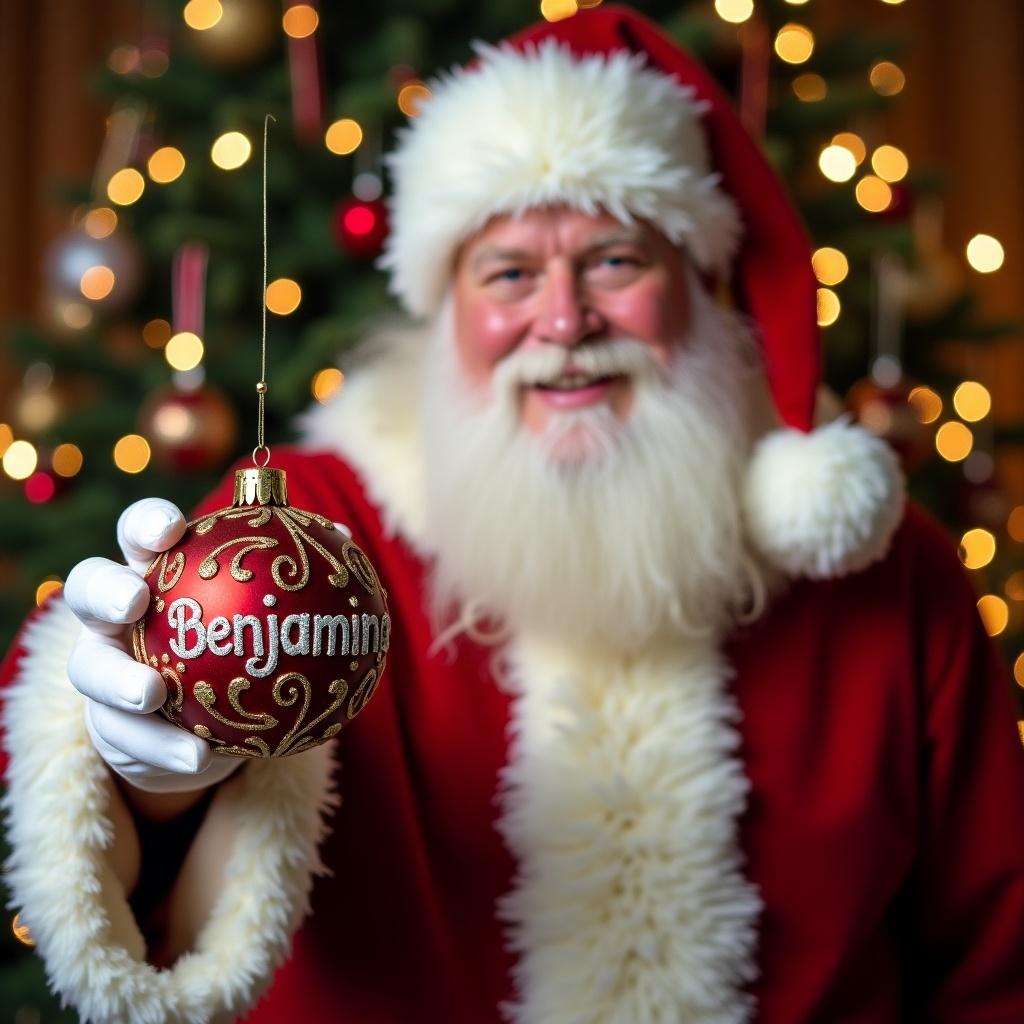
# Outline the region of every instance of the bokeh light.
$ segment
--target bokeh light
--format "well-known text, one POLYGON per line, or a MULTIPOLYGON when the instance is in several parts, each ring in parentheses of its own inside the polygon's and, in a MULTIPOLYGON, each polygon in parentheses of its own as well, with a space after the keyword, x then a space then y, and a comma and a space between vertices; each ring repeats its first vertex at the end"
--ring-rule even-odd
POLYGON ((62 443, 55 448, 51 457, 51 465, 55 473, 62 477, 69 478, 74 476, 81 470, 83 463, 83 454, 77 445, 70 443, 62 443))
POLYGON ((14 441, 14 434, 12 429, 7 423, 0 423, 0 459, 14 441))
POLYGON ((978 599, 977 607, 985 629, 989 636, 995 636, 1000 634, 1005 630, 1009 620, 1009 609, 1006 601, 995 595, 987 594, 978 599))
POLYGON ((579 6, 576 0, 542 0, 539 11, 544 19, 550 22, 556 22, 570 17, 576 14, 579 6))
POLYGON ((791 64, 798 64, 806 62, 812 55, 814 48, 814 37, 811 31, 804 26, 793 23, 782 26, 776 36, 774 46, 776 54, 785 62, 791 64))
POLYGON ((792 87, 794 93, 802 102, 817 102, 823 100, 827 95, 828 89, 826 80, 820 75, 815 73, 803 73, 793 80, 792 87))
MULTIPOLYGON (((63 581, 58 577, 49 577, 40 583, 36 590, 35 597, 35 602, 37 607, 41 607, 49 597, 51 595, 61 590, 63 586, 63 581)), ((27 928, 23 929, 27 932, 27 928)), ((17 929, 15 933, 17 936, 17 929)))
POLYGON ((985 234, 977 234, 968 243, 966 249, 966 255, 968 262, 972 268, 980 273, 991 273, 999 269, 1003 264, 1005 256, 1002 244, 993 236, 985 234))
POLYGON ((974 381, 965 381, 957 387, 953 395, 953 406, 959 416, 967 422, 978 422, 989 414, 992 402, 990 392, 981 384, 974 381))
POLYGON ((312 394, 318 402, 325 403, 340 390, 344 382, 344 374, 338 368, 326 368, 316 373, 313 378, 311 386, 312 394))
POLYGON ((150 462, 151 451, 148 441, 139 434, 128 434, 119 439, 113 448, 113 457, 116 467, 123 472, 130 474, 136 474, 142 472, 150 462))
POLYGON ((56 492, 56 484, 54 478, 46 471, 38 470, 25 481, 24 490, 26 500, 33 504, 43 504, 51 500, 56 492))
POLYGON ((1018 505, 1010 512, 1007 522, 1007 531, 1013 540, 1024 543, 1024 505, 1018 505))
POLYGON ((278 278, 268 284, 266 292, 266 306, 269 311, 278 315, 287 315, 295 311, 301 302, 302 294, 299 284, 290 278, 278 278))
MULTIPOLYGON (((1024 652, 1017 657, 1014 666, 1014 679, 1019 686, 1024 687, 1024 652)), ((1024 739, 1024 722, 1021 723, 1022 729, 1022 739, 1024 739)))
POLYGON ((812 266, 817 279, 822 285, 831 286, 839 284, 849 275, 849 263, 844 253, 834 247, 821 247, 812 254, 812 266))
POLYGON ((936 449, 941 457, 947 461, 958 462, 966 458, 971 452, 973 445, 973 435, 969 428, 963 424, 955 421, 949 421, 941 425, 936 433, 935 442, 936 449))
POLYGON ((23 440, 16 440, 9 445, 4 453, 2 462, 3 470, 13 480, 24 480, 31 476, 36 469, 38 461, 38 455, 36 449, 30 442, 23 440))
POLYGON ((113 290, 116 280, 113 270, 105 265, 97 265, 88 268, 81 276, 79 287, 82 294, 85 298, 96 301, 106 298, 113 290))
POLYGON ((929 424, 938 419, 942 412, 943 404, 941 397, 932 389, 924 385, 913 387, 908 396, 908 401, 917 419, 924 424, 929 424))
POLYGON ((1024 601, 1024 570, 1018 570, 1009 577, 1006 582, 1004 588, 1006 595, 1011 599, 1015 601, 1024 601))
POLYGON ((174 181, 183 173, 186 164, 184 156, 181 151, 172 146, 165 146, 155 151, 150 157, 147 163, 147 170, 151 180, 159 184, 165 184, 174 181))
POLYGON ((847 131, 834 135, 831 141, 833 145, 840 146, 850 151, 853 155, 858 166, 863 162, 867 154, 867 148, 865 143, 861 137, 856 133, 847 131))
POLYGON ((959 552, 961 560, 967 569, 979 569, 990 563, 995 556, 996 548, 996 538, 988 529, 976 528, 965 532, 960 541, 959 552))
POLYGON ((86 303, 76 302, 61 303, 59 315, 61 319, 67 327, 78 331, 86 327, 92 322, 93 316, 92 311, 86 303))
POLYGON ((223 15, 223 9, 220 0, 189 0, 183 11, 183 17, 187 25, 194 30, 203 31, 214 27, 221 19, 223 15))
POLYGON ((282 20, 282 26, 285 34, 292 38, 306 38, 315 32, 319 23, 319 17, 317 12, 311 5, 299 3, 289 7, 284 13, 282 20))
POLYGON ((740 24, 748 20, 752 16, 754 8, 753 0, 715 0, 715 11, 722 20, 734 24, 740 24))
POLYGON ((91 237, 98 240, 108 237, 113 233, 117 226, 118 218, 114 210, 108 207, 99 207, 89 211, 83 219, 82 224, 84 231, 91 237))
POLYGON ((250 157, 252 152, 252 144, 246 135, 237 131, 232 131, 223 134, 215 140, 211 148, 211 159, 216 166, 223 170, 234 170, 244 165, 250 157))
POLYGON ((397 102, 400 109, 406 116, 413 117, 418 116, 424 103, 430 99, 431 93, 428 87, 420 81, 411 81, 402 86, 398 95, 397 102))
POLYGON ((142 337, 145 344, 150 348, 159 350, 164 347, 172 336, 172 329, 170 324, 166 319, 158 318, 147 322, 142 329, 142 337))
POLYGON ((890 61, 880 61, 873 65, 869 73, 869 80, 871 85, 877 93, 883 96, 893 96, 902 91, 906 83, 905 74, 899 66, 890 61))
POLYGON ((841 303, 835 292, 828 288, 817 288, 817 324, 822 327, 829 326, 838 320, 841 310, 841 303))
POLYGON ((901 181, 907 174, 909 170, 909 162, 904 152, 895 146, 886 144, 876 148, 871 157, 871 165, 876 174, 883 180, 890 183, 901 181))
POLYGON ((325 135, 325 143, 328 150, 338 155, 346 155, 356 151, 363 139, 363 131, 358 122, 350 118, 335 120, 327 129, 325 135))
POLYGON ((857 163, 855 156, 850 150, 843 146, 831 144, 822 149, 818 161, 821 172, 828 180, 838 183, 845 182, 851 179, 856 171, 857 163))
POLYGON ((892 201, 892 191, 889 185, 879 177, 872 175, 866 175, 857 184, 855 188, 855 194, 858 204, 868 212, 877 213, 882 212, 888 208, 892 201))
POLYGON ((204 352, 203 342, 197 335, 191 332, 180 332, 169 339, 164 348, 165 359, 172 368, 179 371, 188 371, 194 369, 202 360, 204 352))
POLYGON ((133 168, 122 168, 111 177, 107 185, 107 195, 113 203, 124 206, 131 205, 141 197, 145 188, 145 180, 140 172, 133 168))

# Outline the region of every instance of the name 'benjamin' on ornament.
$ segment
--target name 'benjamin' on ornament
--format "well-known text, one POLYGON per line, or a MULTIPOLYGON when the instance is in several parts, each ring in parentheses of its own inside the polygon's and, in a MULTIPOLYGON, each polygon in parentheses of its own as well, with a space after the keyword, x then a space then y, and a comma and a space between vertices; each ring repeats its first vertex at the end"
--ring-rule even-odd
MULTIPOLYGON (((207 652, 217 656, 246 657, 245 672, 256 678, 266 678, 276 670, 281 652, 289 656, 338 657, 363 656, 388 652, 391 626, 390 616, 362 613, 330 615, 303 613, 288 614, 282 622, 277 614, 269 613, 264 620, 253 614, 234 614, 230 620, 224 615, 215 616, 208 624, 204 623, 202 606, 194 598, 182 597, 173 601, 167 608, 167 622, 173 633, 167 644, 175 656, 186 661, 195 659, 207 652)), ((276 598, 269 594, 264 597, 264 605, 276 605, 276 598)))

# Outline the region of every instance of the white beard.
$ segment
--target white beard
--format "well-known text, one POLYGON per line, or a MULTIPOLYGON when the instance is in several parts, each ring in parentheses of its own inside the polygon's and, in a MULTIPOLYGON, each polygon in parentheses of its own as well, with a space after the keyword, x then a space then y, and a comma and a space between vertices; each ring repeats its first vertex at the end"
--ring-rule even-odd
POLYGON ((716 306, 691 274, 691 329, 668 368, 654 362, 647 347, 629 339, 573 348, 572 363, 601 374, 630 372, 634 383, 634 403, 625 421, 606 408, 554 413, 542 437, 529 434, 519 419, 519 394, 522 383, 553 379, 570 353, 557 345, 527 353, 514 353, 495 370, 491 395, 473 394, 454 355, 450 301, 442 309, 426 361, 421 409, 425 467, 427 532, 436 557, 432 577, 433 610, 449 636, 490 619, 514 628, 612 650, 632 651, 655 640, 686 635, 714 636, 739 616, 759 612, 764 584, 744 538, 738 494, 750 447, 744 380, 752 371, 746 356, 751 340, 737 318, 716 306))

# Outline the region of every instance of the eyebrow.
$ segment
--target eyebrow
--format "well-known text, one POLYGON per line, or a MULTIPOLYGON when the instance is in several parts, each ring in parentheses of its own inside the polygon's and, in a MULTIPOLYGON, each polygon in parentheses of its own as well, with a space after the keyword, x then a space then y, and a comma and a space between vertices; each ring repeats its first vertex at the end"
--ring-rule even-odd
MULTIPOLYGON (((579 255, 585 256, 594 252, 620 244, 630 244, 645 245, 645 236, 641 231, 626 229, 597 237, 581 250, 579 255)), ((528 259, 533 255, 529 250, 518 248, 505 248, 498 246, 486 246, 473 255, 470 266, 475 270, 485 263, 492 261, 520 261, 528 259)))

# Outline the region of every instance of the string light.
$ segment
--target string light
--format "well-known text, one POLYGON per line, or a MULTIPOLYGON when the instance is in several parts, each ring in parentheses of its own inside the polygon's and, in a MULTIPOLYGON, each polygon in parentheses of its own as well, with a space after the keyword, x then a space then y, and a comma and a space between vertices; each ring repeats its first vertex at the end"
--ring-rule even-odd
POLYGON ((266 292, 266 306, 269 311, 278 315, 287 315, 295 311, 301 302, 302 294, 300 286, 294 280, 287 278, 279 278, 269 283, 266 292))
POLYGON ((181 332, 172 336, 167 342, 164 348, 165 359, 173 369, 184 372, 194 369, 203 360, 204 350, 203 342, 197 335, 191 332, 181 332))
POLYGON ((540 14, 549 22, 556 22, 570 17, 577 13, 578 7, 576 0, 542 0, 540 7, 540 14))
POLYGON ((968 243, 966 249, 966 255, 968 262, 973 269, 980 273, 991 273, 999 269, 1003 265, 1005 253, 1002 244, 993 236, 985 234, 977 234, 968 243))
POLYGON ((995 556, 996 548, 996 538, 988 529, 976 528, 966 531, 960 540, 959 553, 961 560, 967 569, 979 569, 990 563, 995 556))
POLYGON ((223 8, 220 0, 189 0, 183 11, 183 18, 188 26, 197 31, 205 31, 217 25, 223 16, 223 8))
POLYGON ((325 143, 328 150, 336 155, 347 155, 355 151, 363 141, 363 130, 357 121, 349 118, 345 118, 333 122, 325 132, 325 143))
POLYGON ((116 467, 123 472, 130 474, 136 474, 142 472, 150 462, 151 450, 149 444, 145 438, 137 434, 128 434, 119 439, 114 447, 113 457, 116 467))
POLYGON ((1005 592, 1009 598, 1015 601, 1024 601, 1024 570, 1019 570, 1011 575, 1007 580, 1004 588, 1005 592))
POLYGON ((817 102, 826 98, 828 89, 826 80, 821 75, 814 73, 803 73, 792 81, 792 88, 796 96, 803 102, 817 102))
POLYGON ((828 288, 817 288, 817 325, 824 327, 829 326, 838 320, 841 310, 840 300, 834 291, 828 288))
POLYGON ((938 428, 935 439, 935 444, 938 454, 947 461, 958 462, 966 458, 971 452, 973 445, 973 435, 969 428, 963 424, 955 421, 948 421, 938 428))
POLYGON ((143 194, 145 187, 145 181, 141 173, 133 168, 123 168, 115 173, 110 179, 107 186, 107 194, 110 200, 117 205, 126 206, 135 203, 143 194))
POLYGON ((988 390, 980 383, 973 381, 965 381, 957 387, 953 395, 953 406, 959 416, 967 422, 978 422, 991 412, 991 396, 988 390))
POLYGON ((85 298, 96 301, 106 298, 112 291, 116 282, 116 278, 112 269, 104 265, 97 265, 88 268, 81 276, 79 287, 80 291, 85 298))
POLYGON ((78 302, 68 302, 61 305, 60 316, 65 325, 74 330, 85 329, 92 321, 93 315, 91 310, 86 304, 78 302))
POLYGON ((325 403, 340 390, 344 382, 344 374, 338 368, 328 368, 319 371, 314 375, 311 386, 312 394, 318 402, 325 403))
POLYGON ((781 28, 775 38, 774 47, 776 54, 785 62, 791 64, 798 64, 806 62, 812 55, 814 48, 814 37, 810 30, 804 26, 793 23, 789 23, 781 28))
POLYGON ((377 217, 372 207, 356 204, 345 211, 343 218, 343 225, 346 231, 352 235, 361 236, 369 234, 374 230, 377 224, 377 217))
POLYGON ((56 492, 56 483, 53 477, 46 471, 38 470, 25 481, 24 488, 26 500, 34 504, 43 504, 51 500, 56 492))
MULTIPOLYGON (((40 583, 36 590, 35 597, 35 602, 37 607, 41 607, 49 597, 51 595, 61 590, 63 586, 63 581, 58 577, 48 577, 40 583)), ((27 934, 28 929, 22 926, 27 934)))
POLYGON ((1018 505, 1010 512, 1007 523, 1007 531, 1013 540, 1024 543, 1024 505, 1018 505))
POLYGON ((242 132, 232 131, 223 134, 215 140, 211 148, 211 159, 216 166, 224 170, 234 170, 244 165, 252 154, 252 143, 242 132))
POLYGON ((752 16, 754 8, 753 0, 715 0, 715 11, 722 20, 734 24, 740 24, 748 20, 752 16))
POLYGON ((876 174, 885 181, 892 183, 902 180, 907 174, 909 170, 909 161, 905 154, 896 146, 885 144, 877 148, 871 156, 871 165, 876 174))
POLYGON ((170 323, 166 320, 158 318, 146 323, 142 330, 142 337, 145 344, 151 349, 162 349, 172 337, 172 329, 170 323))
MULTIPOLYGON (((1018 685, 1024 688, 1024 652, 1017 657, 1014 666, 1014 678, 1018 685)), ((1021 728, 1022 740, 1024 740, 1024 722, 1020 722, 1021 728)))
POLYGON ((997 636, 1005 630, 1009 620, 1009 609, 1007 603, 1001 598, 995 595, 989 594, 983 596, 978 600, 977 605, 985 629, 989 636, 997 636))
POLYGON ((852 153, 858 166, 863 162, 867 154, 867 148, 862 138, 854 132, 842 132, 833 136, 831 144, 843 147, 852 153))
POLYGON ((176 180, 184 171, 186 164, 185 158, 181 151, 172 146, 165 146, 155 151, 150 157, 147 163, 147 170, 150 177, 155 183, 166 184, 176 180))
POLYGON ((307 4, 295 4, 286 10, 282 19, 283 30, 289 37, 299 39, 308 37, 316 31, 319 23, 319 17, 317 11, 311 6, 307 4))
POLYGON ((831 286, 839 284, 849 275, 849 265, 846 255, 839 250, 831 247, 821 247, 812 254, 812 267, 818 280, 822 285, 831 286))
POLYGON ((28 927, 21 922, 21 917, 20 912, 15 914, 12 920, 12 932, 19 942, 27 946, 34 946, 35 942, 32 938, 28 927))
POLYGON ((869 72, 869 82, 878 94, 887 97, 894 96, 904 89, 906 81, 905 74, 899 66, 890 61, 881 61, 873 65, 869 72))
POLYGON ((117 227, 118 217, 114 210, 108 207, 98 207, 89 211, 83 219, 82 226, 86 233, 94 239, 100 240, 110 236, 117 227))
POLYGON ((917 386, 912 389, 908 396, 908 401, 918 420, 923 424, 929 424, 937 420, 942 411, 943 405, 942 400, 936 392, 927 386, 917 386))
POLYGON ((858 204, 868 212, 877 213, 882 212, 888 208, 892 201, 892 191, 889 185, 880 178, 873 175, 865 175, 857 184, 855 188, 855 196, 858 204))
POLYGON ((113 49, 107 58, 107 65, 115 74, 126 75, 140 68, 140 52, 137 46, 123 45, 113 49))
POLYGON ((13 431, 9 425, 5 423, 0 423, 0 459, 13 442, 14 438, 13 431))
POLYGON ((30 442, 23 440, 16 440, 9 445, 4 453, 2 463, 4 472, 13 480, 25 480, 35 471, 38 461, 38 456, 35 448, 30 442))
MULTIPOLYGON (((397 103, 402 113, 409 117, 414 117, 418 116, 424 103, 430 99, 431 91, 425 84, 419 81, 411 81, 403 85, 398 94, 397 103)), ((560 19, 547 19, 551 21, 560 19)))
POLYGON ((62 443, 55 448, 51 457, 51 465, 55 473, 59 476, 67 478, 73 477, 80 471, 83 464, 83 455, 79 447, 71 443, 62 443))
POLYGON ((854 154, 844 146, 832 144, 823 148, 819 156, 819 167, 822 173, 828 180, 838 183, 846 182, 851 179, 856 171, 857 162, 854 154))

